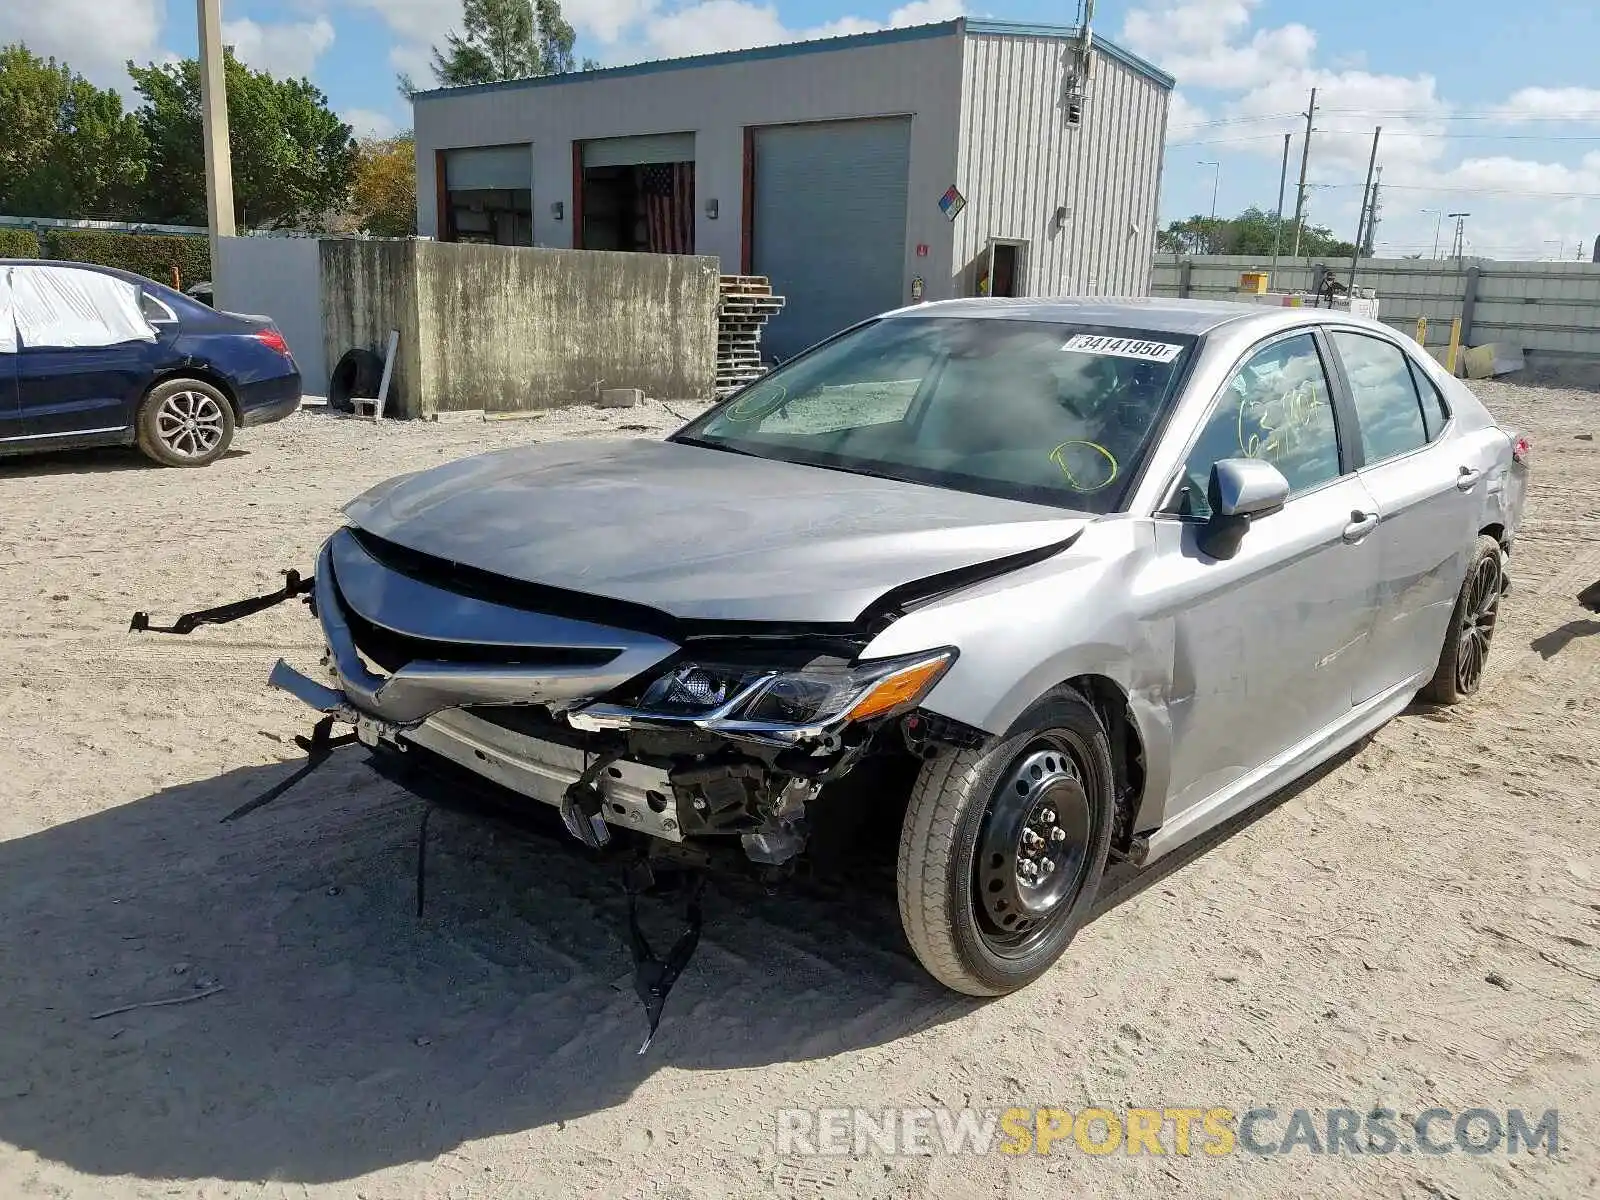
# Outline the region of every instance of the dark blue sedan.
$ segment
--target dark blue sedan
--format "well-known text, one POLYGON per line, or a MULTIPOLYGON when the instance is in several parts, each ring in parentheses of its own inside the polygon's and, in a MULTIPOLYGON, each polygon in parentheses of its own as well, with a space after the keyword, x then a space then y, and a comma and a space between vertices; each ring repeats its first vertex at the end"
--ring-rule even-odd
POLYGON ((276 421, 297 410, 301 400, 301 377, 283 336, 269 318, 219 312, 155 281, 112 268, 50 261, 0 260, 0 455, 103 445, 136 445, 155 462, 175 466, 204 466, 226 453, 236 428, 276 421))

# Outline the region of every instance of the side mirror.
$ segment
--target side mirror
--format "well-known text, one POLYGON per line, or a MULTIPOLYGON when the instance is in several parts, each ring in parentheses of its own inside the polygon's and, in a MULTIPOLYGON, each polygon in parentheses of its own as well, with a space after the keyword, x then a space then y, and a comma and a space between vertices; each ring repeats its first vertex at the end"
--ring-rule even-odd
POLYGON ((1199 549, 1214 559, 1230 559, 1235 556, 1252 520, 1272 514, 1283 507, 1290 495, 1290 485, 1280 471, 1270 463, 1250 458, 1231 458, 1218 461, 1213 466, 1208 486, 1208 499, 1211 515, 1199 536, 1199 549))

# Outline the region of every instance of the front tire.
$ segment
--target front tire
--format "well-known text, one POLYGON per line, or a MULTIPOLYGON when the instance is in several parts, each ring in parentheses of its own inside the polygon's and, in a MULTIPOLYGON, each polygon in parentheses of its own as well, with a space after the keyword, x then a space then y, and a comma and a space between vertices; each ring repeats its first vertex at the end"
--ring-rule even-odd
POLYGON ((1060 957, 1088 917, 1105 867, 1114 823, 1115 799, 1109 740, 1095 709, 1075 689, 1063 688, 1042 698, 1019 719, 1006 738, 989 747, 944 754, 923 765, 907 808, 900 841, 897 880, 902 923, 916 957, 933 977, 956 992, 985 997, 1012 992, 1036 980, 1060 957))
POLYGON ((1456 705, 1476 693, 1481 686, 1504 589, 1505 578, 1501 548, 1494 537, 1483 535, 1478 538, 1454 608, 1434 676, 1420 691, 1419 696, 1426 701, 1441 705, 1456 705))
POLYGON ((136 424, 138 448, 148 457, 165 466, 196 467, 209 465, 228 450, 235 430, 234 414, 228 399, 214 386, 194 379, 184 378, 165 381, 152 388, 140 406, 136 424))

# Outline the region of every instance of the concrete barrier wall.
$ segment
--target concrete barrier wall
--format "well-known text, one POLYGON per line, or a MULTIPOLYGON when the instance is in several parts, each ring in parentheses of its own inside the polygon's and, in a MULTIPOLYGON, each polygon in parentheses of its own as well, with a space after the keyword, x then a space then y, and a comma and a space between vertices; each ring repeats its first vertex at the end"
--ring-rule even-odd
POLYGON ((421 323, 417 298, 417 253, 420 243, 404 239, 322 239, 320 248, 321 308, 325 314, 324 341, 330 371, 347 349, 366 349, 384 355, 391 329, 400 333, 396 360, 385 409, 406 418, 430 415, 421 368, 421 323))
MULTIPOLYGON (((1504 262, 1484 259, 1416 260, 1362 259, 1356 277, 1357 286, 1374 288, 1381 301, 1381 320, 1413 336, 1420 316, 1428 317, 1427 344, 1431 347, 1448 344, 1452 319, 1462 317, 1464 345, 1496 343, 1525 350, 1531 362, 1553 364, 1568 360, 1600 360, 1600 263, 1504 262)), ((1270 256, 1200 256, 1184 259, 1160 254, 1153 265, 1151 294, 1216 299, 1235 297, 1241 272, 1269 270, 1270 256)), ((1324 261, 1342 283, 1349 280, 1350 261, 1282 259, 1273 282, 1273 290, 1311 290, 1318 263, 1324 261)))
POLYGON ((420 376, 426 411, 523 411, 594 402, 602 388, 635 387, 663 399, 711 397, 714 388, 719 269, 715 256, 674 256, 419 242, 417 248, 417 301, 421 327, 420 376))
POLYGON ((323 239, 320 252, 321 310, 326 314, 324 343, 330 368, 348 348, 384 351, 390 330, 400 331, 398 357, 387 401, 388 411, 411 418, 479 408, 491 412, 529 411, 595 401, 601 388, 636 387, 658 398, 709 398, 714 388, 719 270, 716 258, 535 249, 404 240, 323 239))
POLYGON ((219 239, 216 302, 220 309, 271 317, 284 336, 302 374, 304 390, 312 395, 325 393, 330 367, 325 355, 319 273, 319 246, 317 238, 230 237, 219 239))

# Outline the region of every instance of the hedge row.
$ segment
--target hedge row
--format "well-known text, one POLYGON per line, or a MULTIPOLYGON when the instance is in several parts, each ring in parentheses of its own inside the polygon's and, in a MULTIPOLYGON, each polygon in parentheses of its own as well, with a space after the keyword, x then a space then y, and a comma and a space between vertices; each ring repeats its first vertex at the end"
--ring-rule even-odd
POLYGON ((45 258, 90 263, 128 270, 181 289, 211 278, 209 238, 195 235, 135 234, 74 229, 43 229, 40 238, 45 258))
POLYGON ((0 226, 0 258, 37 259, 40 255, 40 246, 34 231, 26 228, 0 226))

